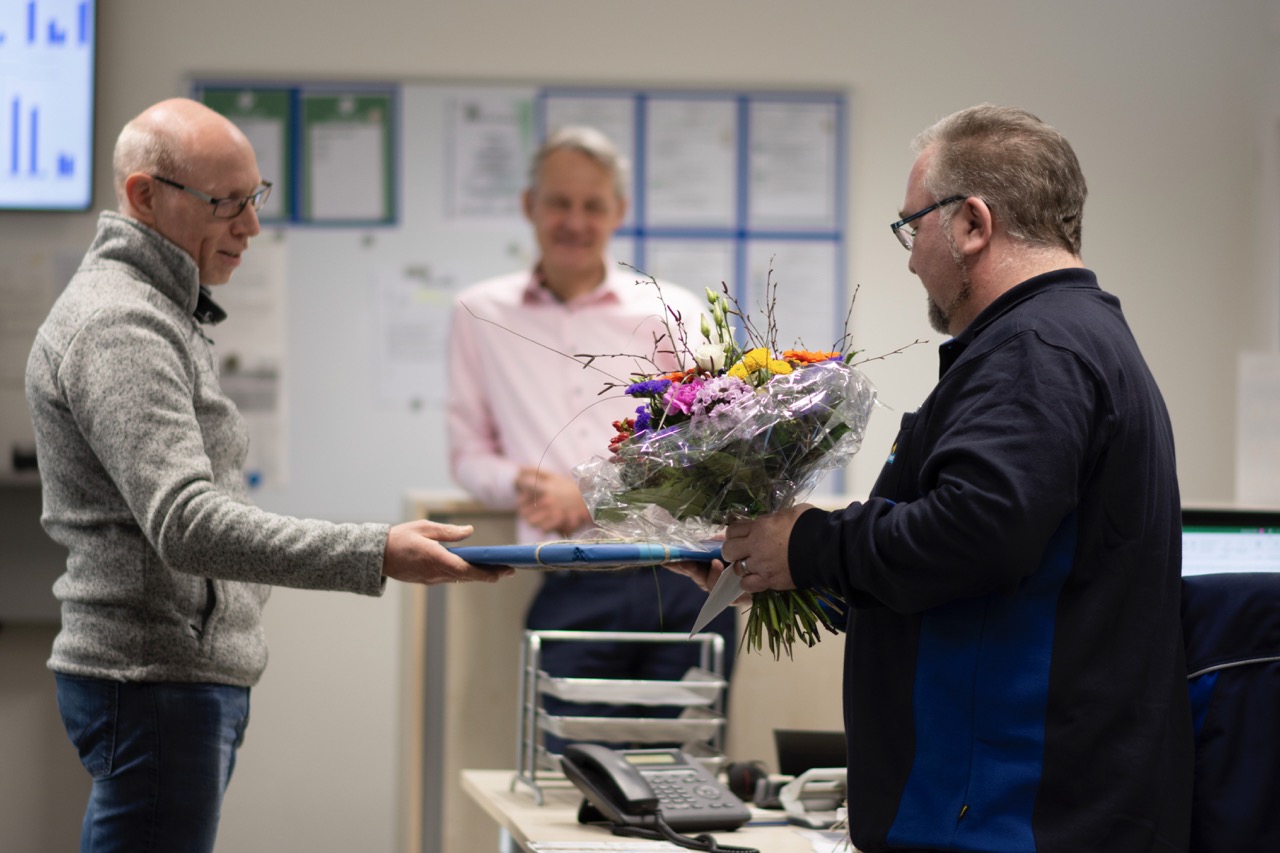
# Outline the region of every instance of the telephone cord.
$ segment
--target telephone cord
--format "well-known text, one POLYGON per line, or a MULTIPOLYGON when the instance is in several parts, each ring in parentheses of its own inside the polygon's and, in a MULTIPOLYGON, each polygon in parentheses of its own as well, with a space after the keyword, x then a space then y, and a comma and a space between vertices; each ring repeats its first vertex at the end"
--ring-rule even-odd
POLYGON ((616 824, 612 825, 612 831, 615 835, 631 837, 637 837, 655 840, 666 840, 681 847, 703 853, 761 853, 756 848, 720 845, 713 836, 706 834, 690 837, 677 834, 658 814, 656 822, 657 830, 616 824))

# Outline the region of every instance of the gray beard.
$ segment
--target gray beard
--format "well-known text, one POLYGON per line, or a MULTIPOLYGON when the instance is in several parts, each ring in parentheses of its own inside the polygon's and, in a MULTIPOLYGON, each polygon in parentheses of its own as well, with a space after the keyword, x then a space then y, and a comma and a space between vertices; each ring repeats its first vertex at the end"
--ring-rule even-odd
POLYGON ((929 323, 933 329, 941 334, 952 335, 949 327, 951 318, 958 309, 968 302, 972 295, 971 284, 964 261, 949 231, 944 229, 952 257, 960 274, 961 286, 956 296, 945 309, 940 306, 931 298, 927 296, 927 310, 929 323))
POLYGON ((939 333, 949 335, 948 321, 949 319, 946 313, 930 297, 926 296, 928 320, 933 330, 939 333))

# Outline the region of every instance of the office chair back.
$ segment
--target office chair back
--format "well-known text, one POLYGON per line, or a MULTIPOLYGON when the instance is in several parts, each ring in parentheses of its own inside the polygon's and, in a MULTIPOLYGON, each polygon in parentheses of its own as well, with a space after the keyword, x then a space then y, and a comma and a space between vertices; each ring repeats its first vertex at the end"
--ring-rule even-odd
POLYGON ((1191 853, 1255 853, 1280 850, 1280 572, 1191 575, 1183 579, 1182 615, 1196 742, 1191 853))

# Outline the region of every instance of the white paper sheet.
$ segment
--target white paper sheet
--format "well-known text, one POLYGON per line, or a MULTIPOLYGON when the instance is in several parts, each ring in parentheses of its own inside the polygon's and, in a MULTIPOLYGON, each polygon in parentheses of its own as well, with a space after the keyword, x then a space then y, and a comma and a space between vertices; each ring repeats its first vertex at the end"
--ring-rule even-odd
POLYGON ((837 105, 830 103, 785 102, 760 102, 751 104, 749 113, 748 226, 757 230, 793 230, 832 231, 837 226, 836 201, 838 195, 836 162, 837 105))
POLYGON ((736 105, 732 100, 655 98, 649 102, 647 118, 647 195, 646 224, 650 227, 733 227, 736 219, 736 105))
POLYGON ((456 277, 424 263, 412 265, 383 265, 377 272, 377 334, 378 350, 376 383, 382 403, 410 406, 415 409, 423 405, 442 405, 445 399, 444 362, 451 303, 456 284, 456 277))
POLYGON ((522 219, 521 195, 527 184, 528 167, 533 151, 530 106, 523 96, 498 92, 459 94, 451 100, 448 153, 451 191, 448 215, 451 220, 478 223, 490 221, 497 225, 508 226, 522 219))
POLYGON ((385 165, 384 157, 385 143, 383 124, 337 121, 312 123, 308 128, 311 157, 308 177, 310 184, 310 218, 314 221, 381 221, 386 210, 385 165))

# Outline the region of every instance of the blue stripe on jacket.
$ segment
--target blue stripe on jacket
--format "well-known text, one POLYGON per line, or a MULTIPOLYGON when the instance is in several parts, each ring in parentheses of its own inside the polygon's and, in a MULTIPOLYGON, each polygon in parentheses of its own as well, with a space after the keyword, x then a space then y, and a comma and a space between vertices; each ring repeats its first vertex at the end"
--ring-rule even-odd
POLYGON ((1031 818, 1043 768, 1045 724, 1058 596, 1070 572, 1077 541, 1077 519, 1074 513, 1063 521, 1049 542, 1039 569, 1021 582, 1012 594, 999 593, 958 601, 931 611, 922 619, 913 698, 914 710, 915 758, 887 839, 894 846, 927 847, 1007 853, 1035 850, 1031 818))

